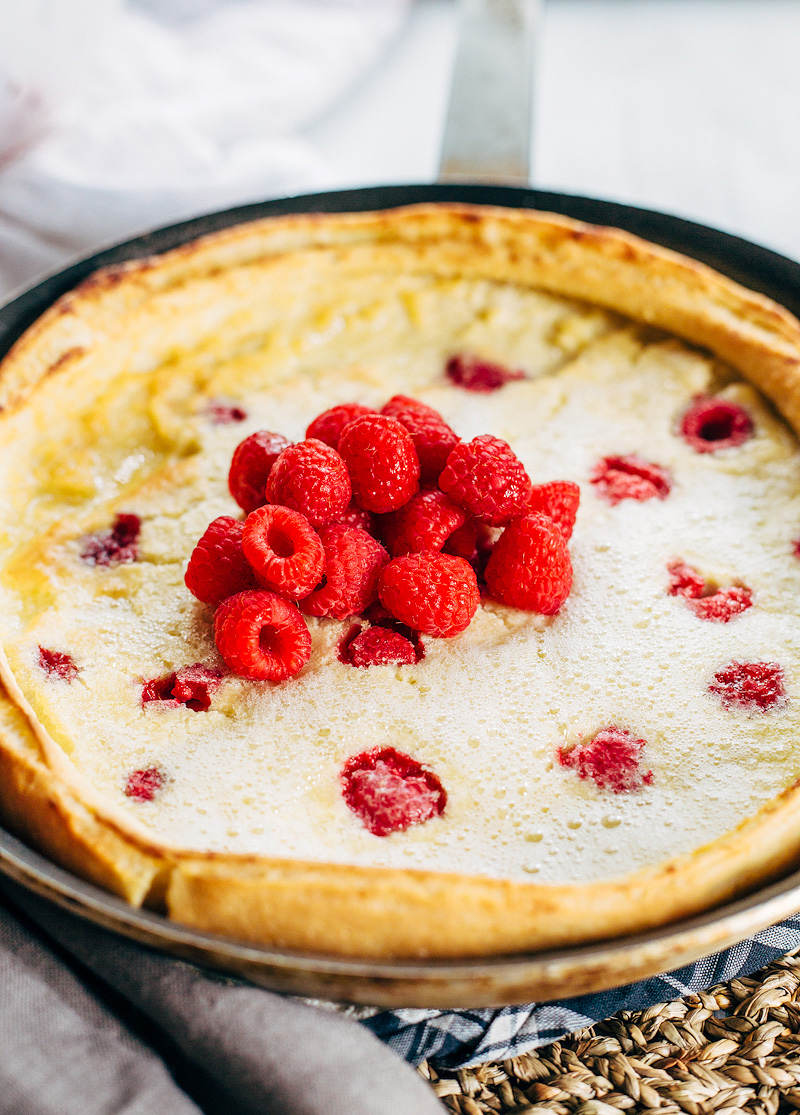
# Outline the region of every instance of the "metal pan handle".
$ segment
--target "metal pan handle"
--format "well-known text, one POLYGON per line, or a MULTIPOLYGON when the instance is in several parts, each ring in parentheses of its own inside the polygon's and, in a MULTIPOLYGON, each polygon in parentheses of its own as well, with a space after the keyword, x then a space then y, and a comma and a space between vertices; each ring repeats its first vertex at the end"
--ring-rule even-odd
POLYGON ((443 183, 458 182, 491 183, 526 186, 530 180, 531 111, 534 41, 542 0, 461 0, 460 34, 444 136, 438 181, 443 183))

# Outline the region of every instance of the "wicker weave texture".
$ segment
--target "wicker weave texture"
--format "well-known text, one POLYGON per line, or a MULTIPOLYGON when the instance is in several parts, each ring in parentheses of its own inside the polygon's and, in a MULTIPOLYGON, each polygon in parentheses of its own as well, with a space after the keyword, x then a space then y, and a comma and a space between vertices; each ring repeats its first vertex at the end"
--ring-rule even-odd
POLYGON ((759 973, 638 1012, 623 1012, 600 1024, 551 1045, 503 1062, 439 1075, 426 1063, 419 1068, 449 1111, 466 1115, 610 1115, 657 1111, 662 1115, 733 1115, 738 1112, 766 1115, 800 1110, 800 956, 792 955, 775 962, 759 973))

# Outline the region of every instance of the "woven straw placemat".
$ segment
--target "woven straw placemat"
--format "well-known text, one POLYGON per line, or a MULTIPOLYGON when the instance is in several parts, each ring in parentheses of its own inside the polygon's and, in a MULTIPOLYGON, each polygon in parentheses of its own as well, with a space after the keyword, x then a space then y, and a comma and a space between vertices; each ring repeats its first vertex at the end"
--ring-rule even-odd
POLYGON ((800 1110, 800 956, 796 952, 774 962, 758 973, 637 1012, 623 1011, 606 1021, 554 1043, 503 1062, 443 1073, 424 1063, 418 1068, 449 1111, 466 1115, 604 1115, 658 1111, 660 1115, 733 1115, 738 1112, 767 1115, 800 1110))

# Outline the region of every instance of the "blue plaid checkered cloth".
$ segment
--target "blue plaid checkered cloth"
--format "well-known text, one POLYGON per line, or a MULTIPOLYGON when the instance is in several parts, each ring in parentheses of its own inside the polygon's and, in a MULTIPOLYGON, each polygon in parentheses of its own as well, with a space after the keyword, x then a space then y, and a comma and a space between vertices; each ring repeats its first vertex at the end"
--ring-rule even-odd
POLYGON ((426 1059, 436 1067, 449 1069, 468 1067, 491 1061, 500 1061, 550 1043, 623 1010, 639 1010, 757 971, 784 954, 800 949, 800 914, 764 930, 734 946, 668 973, 606 991, 567 998, 559 1002, 528 1004, 497 1009, 459 1010, 401 1009, 377 1012, 360 1020, 403 1058, 416 1065, 426 1059))

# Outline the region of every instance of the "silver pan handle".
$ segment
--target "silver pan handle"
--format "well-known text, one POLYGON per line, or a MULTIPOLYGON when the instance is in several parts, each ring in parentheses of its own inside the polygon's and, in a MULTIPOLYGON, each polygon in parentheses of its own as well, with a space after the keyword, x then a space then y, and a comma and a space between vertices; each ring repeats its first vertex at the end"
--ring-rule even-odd
POLYGON ((525 185, 530 181, 531 112, 534 38, 542 0, 461 0, 460 34, 444 136, 438 181, 443 182, 466 182, 525 185))

